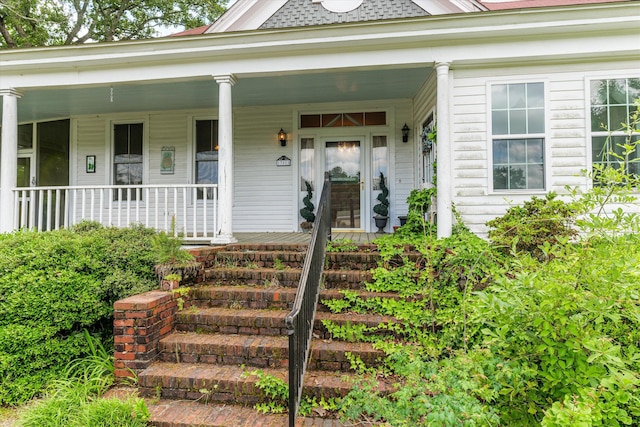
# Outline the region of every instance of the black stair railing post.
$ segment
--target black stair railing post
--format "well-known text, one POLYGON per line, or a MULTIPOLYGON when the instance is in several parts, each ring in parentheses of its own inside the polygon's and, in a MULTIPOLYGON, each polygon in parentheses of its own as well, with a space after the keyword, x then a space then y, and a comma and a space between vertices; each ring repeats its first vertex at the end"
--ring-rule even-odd
POLYGON ((326 253, 326 245, 331 236, 331 211, 330 207, 331 183, 329 173, 326 171, 322 191, 313 228, 311 240, 305 257, 301 276, 292 310, 285 319, 289 343, 289 427, 295 427, 295 422, 301 399, 307 362, 309 355, 314 323, 326 253))

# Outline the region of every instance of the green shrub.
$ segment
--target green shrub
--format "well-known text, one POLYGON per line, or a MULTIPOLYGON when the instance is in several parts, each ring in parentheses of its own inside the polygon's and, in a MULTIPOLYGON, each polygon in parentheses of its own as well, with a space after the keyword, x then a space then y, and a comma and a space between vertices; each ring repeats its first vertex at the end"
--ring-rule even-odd
POLYGON ((550 261, 542 263, 532 258, 521 257, 518 270, 510 277, 503 277, 479 294, 470 314, 470 322, 480 326, 485 337, 483 345, 503 361, 506 371, 520 372, 519 376, 505 377, 497 383, 503 397, 496 403, 508 425, 537 425, 542 420, 544 425, 562 426, 584 425, 595 426, 640 425, 640 280, 640 235, 629 235, 610 239, 592 239, 581 244, 547 247, 544 252, 551 252, 550 261), (580 424, 588 418, 589 424, 580 424))
POLYGON ((100 396, 113 384, 113 357, 102 345, 98 339, 89 335, 85 329, 83 338, 89 350, 89 356, 75 360, 66 367, 62 377, 52 383, 46 397, 30 405, 19 415, 18 426, 25 427, 146 427, 149 416, 145 403, 142 399, 131 397, 124 401, 116 398, 105 399, 100 396))
POLYGON ((154 255, 150 245, 154 231, 138 227, 126 229, 104 228, 94 223, 83 223, 74 229, 39 233, 25 231, 0 235, 0 404, 11 404, 23 402, 38 394, 52 379, 59 377, 67 362, 87 353, 88 349, 80 332, 85 328, 111 336, 113 304, 116 300, 155 287, 153 268, 154 255))
POLYGON ((554 245, 577 235, 577 231, 573 227, 578 210, 576 206, 558 199, 556 193, 550 192, 543 198, 534 197, 520 206, 512 206, 505 215, 487 222, 489 239, 506 253, 514 249, 516 253, 527 252, 540 259, 544 255, 539 248, 545 244, 554 245))

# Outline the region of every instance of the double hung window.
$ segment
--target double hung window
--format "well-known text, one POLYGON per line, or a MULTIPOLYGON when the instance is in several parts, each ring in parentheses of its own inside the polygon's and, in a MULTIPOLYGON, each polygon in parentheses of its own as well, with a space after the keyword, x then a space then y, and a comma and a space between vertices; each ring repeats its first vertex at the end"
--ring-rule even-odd
POLYGON ((602 79, 590 81, 591 97, 591 126, 592 160, 594 165, 610 166, 615 168, 624 167, 626 173, 640 174, 640 125, 635 122, 635 129, 630 129, 633 125, 632 115, 639 109, 636 102, 640 102, 640 78, 622 78, 618 79, 602 79))
POLYGON ((491 86, 491 107, 493 162, 493 190, 543 190, 545 186, 544 174, 545 122, 544 84, 540 82, 532 83, 496 84, 491 86))

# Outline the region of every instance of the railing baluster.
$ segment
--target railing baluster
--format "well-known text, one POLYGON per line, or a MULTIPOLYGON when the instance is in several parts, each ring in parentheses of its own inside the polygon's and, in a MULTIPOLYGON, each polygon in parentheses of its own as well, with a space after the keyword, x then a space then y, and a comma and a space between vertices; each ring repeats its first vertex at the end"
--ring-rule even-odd
POLYGON ((145 188, 145 198, 146 202, 145 209, 145 218, 144 225, 145 227, 149 227, 149 211, 151 202, 149 197, 150 193, 150 192, 149 188, 145 188))
POLYGON ((31 201, 29 204, 28 208, 29 214, 29 225, 28 223, 29 228, 35 228, 36 207, 37 205, 36 201, 37 199, 37 191, 31 188, 30 192, 30 196, 29 200, 31 201))
POLYGON ((187 191, 186 187, 181 187, 182 193, 182 215, 183 219, 182 232, 184 237, 187 238, 188 236, 188 224, 187 217, 188 219, 187 210, 187 191))
POLYGON ((56 188, 55 193, 55 217, 54 228, 55 230, 59 230, 60 226, 60 213, 61 215, 60 206, 60 190, 56 188))
POLYGON ((63 216, 63 225, 65 229, 69 228, 70 222, 71 216, 70 218, 71 213, 69 209, 71 193, 69 189, 65 189, 63 193, 64 195, 64 203, 63 207, 64 211, 63 216))

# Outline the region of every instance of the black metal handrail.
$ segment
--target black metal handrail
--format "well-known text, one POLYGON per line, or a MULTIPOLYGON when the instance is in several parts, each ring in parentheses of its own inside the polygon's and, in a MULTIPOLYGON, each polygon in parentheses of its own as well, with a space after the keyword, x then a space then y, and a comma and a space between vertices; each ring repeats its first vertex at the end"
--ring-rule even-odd
POLYGON ((330 208, 331 181, 328 173, 325 173, 324 184, 317 210, 316 218, 314 222, 311 240, 304 261, 302 273, 292 311, 286 316, 285 321, 289 338, 289 426, 294 427, 296 417, 301 400, 304 376, 309 353, 314 323, 326 253, 326 245, 331 233, 330 208))

